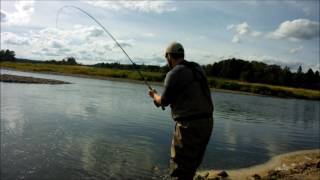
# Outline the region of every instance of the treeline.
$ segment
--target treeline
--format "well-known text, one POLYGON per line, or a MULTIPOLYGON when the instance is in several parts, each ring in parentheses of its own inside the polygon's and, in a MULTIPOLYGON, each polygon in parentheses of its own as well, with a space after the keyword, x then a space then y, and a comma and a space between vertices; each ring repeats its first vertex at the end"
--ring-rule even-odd
POLYGON ((212 76, 217 77, 243 81, 256 83, 260 83, 285 86, 306 88, 313 89, 320 89, 320 78, 319 71, 314 72, 311 68, 305 73, 302 70, 301 65, 298 69, 297 72, 293 72, 287 67, 282 68, 277 65, 268 65, 264 63, 255 61, 250 62, 248 61, 233 58, 233 59, 224 60, 216 63, 203 66, 208 76, 212 76))
MULTIPOLYGON (((205 65, 203 67, 208 77, 215 77, 248 82, 255 83, 259 83, 304 88, 320 90, 320 79, 319 70, 314 72, 311 68, 305 73, 302 70, 301 65, 296 72, 291 72, 288 66, 283 68, 278 65, 269 65, 262 62, 252 61, 247 61, 239 59, 232 58, 211 64, 205 65)), ((141 71, 158 72, 163 74, 169 71, 168 66, 144 65, 121 64, 117 62, 115 63, 100 63, 92 65, 87 65, 93 67, 114 69, 133 70, 137 69, 141 71)), ((23 62, 42 63, 68 65, 82 65, 77 63, 75 57, 69 57, 65 58, 60 61, 55 60, 39 61, 20 59, 15 59, 15 51, 5 50, 0 50, 0 61, 16 61, 23 62)))
POLYGON ((150 65, 140 65, 134 64, 136 65, 130 64, 121 64, 117 62, 113 63, 98 63, 90 66, 102 68, 116 69, 131 70, 135 70, 137 69, 141 71, 157 72, 164 73, 168 72, 169 70, 168 66, 164 66, 150 65))
POLYGON ((78 63, 77 63, 75 58, 73 57, 68 57, 61 60, 62 61, 52 60, 42 61, 42 62, 50 64, 54 64, 69 65, 78 65, 78 63))
POLYGON ((7 49, 6 50, 2 49, 0 51, 0 61, 16 61, 23 62, 40 63, 56 64, 69 65, 78 65, 75 58, 73 57, 67 57, 61 60, 62 61, 55 60, 51 60, 41 61, 37 60, 21 59, 15 57, 15 52, 7 49))
MULTIPOLYGON (((297 72, 293 72, 287 67, 282 68, 281 66, 277 65, 269 65, 262 62, 252 61, 248 61, 232 58, 234 59, 229 59, 218 62, 212 64, 204 65, 203 67, 208 77, 216 77, 234 80, 246 81, 247 82, 268 84, 277 85, 287 86, 292 87, 298 87, 312 89, 320 89, 320 78, 319 71, 314 72, 311 68, 305 73, 302 70, 301 65, 298 69, 297 72)), ((137 65, 114 63, 99 63, 91 66, 103 68, 133 70, 138 69, 142 71, 160 72, 163 73, 168 72, 169 70, 168 66, 164 66, 144 65, 137 65)))

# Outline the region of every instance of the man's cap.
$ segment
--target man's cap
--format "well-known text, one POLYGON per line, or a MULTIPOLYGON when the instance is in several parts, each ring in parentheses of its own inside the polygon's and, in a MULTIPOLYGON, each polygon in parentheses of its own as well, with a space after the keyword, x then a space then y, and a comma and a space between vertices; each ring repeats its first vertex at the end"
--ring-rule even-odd
POLYGON ((184 50, 183 46, 179 43, 178 42, 174 42, 170 44, 166 49, 165 54, 184 54, 184 50))

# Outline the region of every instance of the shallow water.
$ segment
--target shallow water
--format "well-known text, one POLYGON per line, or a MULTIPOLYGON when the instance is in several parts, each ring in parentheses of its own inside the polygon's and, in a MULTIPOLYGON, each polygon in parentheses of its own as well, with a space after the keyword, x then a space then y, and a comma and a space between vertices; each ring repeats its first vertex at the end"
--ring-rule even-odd
MULTIPOLYGON (((80 78, 74 77, 1 70, 1 73, 23 75, 67 81, 74 84, 52 85, 1 83, 1 179, 129 179, 161 179, 163 174, 167 174, 171 139, 174 123, 170 116, 169 107, 165 112, 155 107, 147 94, 147 89, 144 84, 80 78)), ((320 102, 316 101, 267 97, 217 92, 212 92, 215 107, 214 118, 215 119, 214 132, 208 147, 201 169, 225 169, 245 167, 265 162, 271 157, 275 155, 296 150, 320 148, 319 122, 320 102)), ((161 92, 161 86, 154 86, 161 92)))

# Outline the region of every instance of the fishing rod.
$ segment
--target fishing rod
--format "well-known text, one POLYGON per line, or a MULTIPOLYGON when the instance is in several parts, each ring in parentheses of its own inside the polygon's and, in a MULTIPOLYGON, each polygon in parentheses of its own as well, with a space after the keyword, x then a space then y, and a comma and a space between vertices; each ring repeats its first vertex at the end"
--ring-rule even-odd
MULTIPOLYGON (((122 47, 111 33, 95 18, 87 12, 84 10, 76 6, 70 5, 66 5, 62 7, 58 10, 56 17, 56 28, 57 28, 59 16, 63 9, 68 8, 72 8, 76 9, 80 11, 96 22, 112 39, 122 51, 133 65, 134 68, 138 73, 143 80, 146 85, 147 86, 149 90, 154 90, 146 80, 144 76, 142 74, 140 70, 138 69, 136 64, 130 57, 127 53, 122 47)), ((163 110, 165 109, 163 108, 165 107, 161 106, 163 110)), ((158 108, 159 106, 155 103, 158 108)))

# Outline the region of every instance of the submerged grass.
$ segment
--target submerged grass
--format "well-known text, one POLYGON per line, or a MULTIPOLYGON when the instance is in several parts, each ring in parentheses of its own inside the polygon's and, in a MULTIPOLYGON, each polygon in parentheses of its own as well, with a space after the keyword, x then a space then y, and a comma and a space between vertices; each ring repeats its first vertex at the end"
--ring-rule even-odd
MULTIPOLYGON (((78 65, 60 65, 40 63, 32 63, 10 62, 0 62, 0 68, 7 68, 25 71, 40 72, 50 72, 67 74, 76 75, 86 75, 94 77, 104 77, 121 78, 133 80, 142 80, 137 71, 131 70, 125 70, 102 68, 93 67, 78 65)), ((281 97, 288 98, 292 97, 295 98, 309 99, 316 100, 320 100, 320 91, 299 88, 295 88, 280 86, 271 85, 256 83, 251 83, 233 80, 222 79, 220 78, 209 77, 208 80, 209 86, 213 88, 237 91, 247 92, 251 93, 264 95, 281 97)), ((164 80, 165 74, 154 72, 143 71, 142 73, 145 77, 147 81, 161 82, 164 80)))

